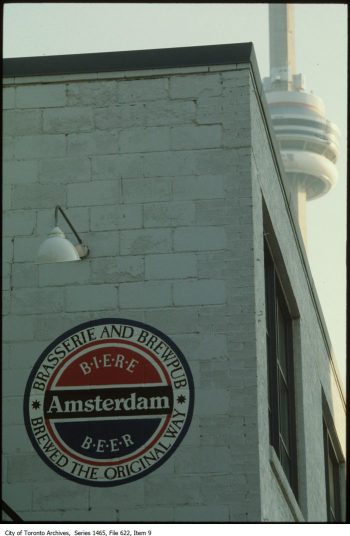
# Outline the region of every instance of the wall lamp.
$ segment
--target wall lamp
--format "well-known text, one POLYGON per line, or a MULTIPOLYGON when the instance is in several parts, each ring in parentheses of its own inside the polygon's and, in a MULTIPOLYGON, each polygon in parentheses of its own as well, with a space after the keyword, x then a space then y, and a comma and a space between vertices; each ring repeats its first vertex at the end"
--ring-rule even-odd
POLYGON ((58 204, 55 208, 55 226, 49 234, 48 238, 40 246, 38 254, 38 262, 47 263, 74 261, 79 260, 87 257, 89 253, 89 249, 82 241, 72 224, 63 210, 58 204), (57 226, 58 220, 58 212, 62 215, 68 224, 78 241, 78 244, 75 246, 67 239, 61 229, 57 226))

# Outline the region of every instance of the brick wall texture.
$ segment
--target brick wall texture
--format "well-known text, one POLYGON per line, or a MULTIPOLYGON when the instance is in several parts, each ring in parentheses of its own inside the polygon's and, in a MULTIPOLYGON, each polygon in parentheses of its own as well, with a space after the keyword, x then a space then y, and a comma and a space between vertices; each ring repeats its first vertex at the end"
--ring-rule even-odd
MULTIPOLYGON (((26 521, 215 521, 296 520, 271 468, 269 456, 262 232, 262 197, 267 204, 302 318, 309 319, 301 325, 298 412, 301 492, 299 506, 305 519, 324 521, 325 505, 322 435, 321 383, 342 428, 343 410, 329 372, 329 361, 296 245, 249 65, 222 69, 207 68, 159 73, 108 74, 108 78, 71 79, 67 76, 45 84, 41 78, 4 86, 4 110, 3 379, 3 498, 26 521), (25 431, 22 413, 23 394, 29 373, 44 348, 65 331, 85 321, 107 317, 119 317, 146 322, 169 335, 186 356, 194 378, 196 402, 191 428, 174 454, 160 468, 135 482, 106 489, 79 485, 63 478, 47 467, 34 450, 25 431), (64 208, 90 250, 90 256, 79 263, 37 264, 37 249, 54 223, 54 208, 58 203, 64 208)), ((59 222, 69 238, 75 241, 64 222, 59 222)))

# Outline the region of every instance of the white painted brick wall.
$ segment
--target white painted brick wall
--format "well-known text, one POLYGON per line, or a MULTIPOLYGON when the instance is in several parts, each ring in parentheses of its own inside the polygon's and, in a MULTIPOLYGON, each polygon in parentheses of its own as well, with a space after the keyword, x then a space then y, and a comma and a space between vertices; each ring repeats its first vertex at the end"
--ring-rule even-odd
POLYGON ((62 293, 58 288, 27 289, 23 289, 13 290, 13 297, 12 310, 14 314, 29 315, 33 314, 33 304, 35 304, 35 309, 37 313, 60 312, 64 311, 64 301, 62 293))
POLYGON ((12 313, 11 315, 6 315, 3 319, 3 340, 13 343, 15 341, 32 341, 34 336, 33 331, 33 325, 34 319, 30 316, 18 316, 12 313), (17 329, 20 324, 21 328, 17 329))
POLYGON ((2 202, 3 210, 9 210, 11 206, 12 188, 12 186, 10 185, 4 185, 3 188, 3 197, 2 202))
POLYGON ((192 251, 215 250, 225 249, 227 242, 225 230, 223 227, 207 226, 200 226, 196 227, 179 227, 174 230, 174 247, 175 251, 192 251))
POLYGON ((138 230, 130 230, 120 231, 120 242, 121 240, 120 251, 121 255, 132 255, 170 252, 172 248, 171 231, 170 229, 142 229, 138 230))
POLYGON ((3 160, 9 160, 13 159, 14 155, 15 143, 14 138, 4 135, 2 141, 3 160))
POLYGON ((161 201, 166 201, 171 199, 171 179, 168 177, 160 177, 162 178, 122 179, 122 194, 124 203, 141 203, 152 202, 156 200, 161 201))
POLYGON ((175 227, 181 225, 191 225, 195 223, 195 204, 188 202, 169 202, 165 203, 150 203, 144 206, 144 227, 175 227))
POLYGON ((79 82, 74 83, 70 83, 66 85, 67 106, 97 106, 95 107, 110 106, 118 102, 118 87, 116 81, 103 81, 79 82))
POLYGON ((20 136, 30 134, 38 134, 42 132, 42 114, 40 110, 28 110, 22 111, 14 110, 10 110, 3 113, 3 128, 6 133, 10 136, 20 136))
POLYGON ((118 128, 125 128, 136 127, 141 124, 144 124, 146 115, 145 105, 142 103, 136 102, 128 104, 120 104, 116 106, 111 106, 113 103, 113 99, 110 103, 106 102, 106 108, 97 108, 94 113, 94 121, 97 129, 106 130, 112 130, 118 128))
POLYGON ((170 253, 172 254, 154 255, 148 255, 145 260, 145 279, 179 279, 197 276, 197 262, 196 257, 193 253, 183 254, 185 253, 178 254, 170 253))
POLYGON ((91 311, 77 312, 79 313, 65 311, 66 314, 58 316, 54 314, 36 315, 34 318, 32 327, 34 340, 41 341, 41 352, 45 348, 48 342, 68 330, 72 325, 74 326, 87 321, 91 320, 92 315, 91 311))
MULTIPOLYGON (((26 484, 22 482, 19 484, 14 484, 10 486, 6 486, 6 492, 7 502, 10 504, 16 504, 18 500, 18 497, 21 497, 21 503, 23 510, 30 510, 32 506, 32 484, 26 484)), ((10 518, 7 519, 11 522, 10 518)))
MULTIPOLYGON (((114 204, 111 206, 104 206, 106 205, 91 208, 91 230, 96 231, 126 229, 136 229, 142 227, 143 219, 143 208, 141 204, 137 205, 116 206, 114 204)), ((103 182, 101 186, 103 187, 103 182)))
POLYGON ((131 509, 126 507, 121 509, 117 520, 120 522, 133 520, 134 522, 153 523, 155 518, 159 519, 160 522, 170 522, 174 520, 174 515, 172 507, 160 507, 158 506, 153 508, 151 507, 135 508, 131 509))
POLYGON ((197 176, 174 177, 173 184, 173 191, 174 199, 182 200, 208 199, 211 201, 216 198, 225 198, 225 177, 220 175, 204 175, 202 174, 197 176))
POLYGON ((65 205, 66 194, 63 185, 59 184, 49 185, 45 184, 36 184, 34 185, 14 185, 12 191, 12 199, 11 203, 13 209, 48 208, 53 207, 57 204, 65 205))
POLYGON ((37 108, 39 109, 44 108, 61 107, 66 105, 66 88, 64 84, 36 85, 20 86, 16 86, 16 108, 37 108))
POLYGON ((38 265, 39 277, 39 287, 44 287, 74 285, 80 285, 83 283, 88 283, 90 279, 90 262, 83 263, 75 262, 71 264, 65 263, 41 264, 38 265))
POLYGON ((222 131, 220 125, 202 126, 191 125, 189 126, 183 126, 173 127, 171 130, 171 147, 176 150, 181 149, 198 149, 205 148, 220 147, 222 140, 222 131))
POLYGON ((91 281, 95 283, 113 283, 117 284, 123 282, 142 281, 145 277, 144 256, 121 256, 117 258, 107 257, 109 258, 97 258, 91 260, 91 281))
POLYGON ((116 204, 120 197, 120 188, 119 181, 102 181, 100 182, 92 182, 69 184, 67 187, 67 206, 84 206, 103 205, 116 204))
POLYGON ((56 182, 63 183, 85 182, 90 180, 91 172, 90 162, 88 158, 74 157, 66 157, 62 158, 55 158, 39 161, 39 166, 38 175, 40 183, 49 183, 51 184, 56 182))
POLYGON ((2 299, 3 313, 4 315, 8 315, 10 313, 11 305, 11 297, 9 287, 10 289, 9 283, 8 285, 6 281, 5 283, 5 288, 6 289, 2 290, 2 299))
POLYGON ((72 133, 67 135, 67 154, 70 156, 92 156, 102 154, 115 154, 118 150, 118 132, 112 131, 105 132, 93 131, 95 132, 72 133))
POLYGON ((185 523, 189 523, 193 522, 193 519, 200 519, 204 523, 218 523, 222 522, 222 519, 230 519, 228 510, 227 506, 214 505, 209 505, 207 506, 194 506, 192 507, 184 506, 176 508, 176 518, 181 519, 181 521, 185 523))
POLYGON ((171 98, 184 98, 189 99, 195 97, 203 96, 210 97, 222 94, 221 78, 219 74, 213 74, 211 75, 201 75, 179 76, 175 76, 170 79, 170 94, 171 98))
POLYGON ((3 106, 4 110, 14 108, 15 106, 15 88, 13 87, 9 87, 7 88, 3 88, 3 106))
POLYGON ((130 307, 141 308, 168 306, 172 305, 171 283, 162 281, 150 281, 146 282, 124 283, 119 284, 119 302, 121 309, 130 307))
POLYGON ((150 310, 145 311, 145 322, 151 325, 158 326, 160 330, 170 334, 179 333, 191 333, 194 325, 197 325, 198 319, 198 312, 196 307, 191 308, 189 307, 180 308, 182 307, 163 308, 150 310))
POLYGON ((175 473, 182 473, 190 468, 190 472, 194 474, 213 473, 220 473, 232 470, 232 464, 233 462, 229 446, 221 447, 216 446, 212 447, 203 447, 197 452, 192 448, 184 448, 183 451, 182 456, 177 458, 175 462, 175 473))
POLYGON ((35 263, 14 263, 12 269, 12 284, 14 288, 18 288, 25 287, 34 288, 38 286, 38 265, 35 263))
POLYGON ((143 155, 117 154, 119 155, 109 155, 93 157, 91 158, 92 166, 92 178, 102 180, 121 178, 130 178, 143 176, 143 155))
POLYGON ((65 305, 65 310, 70 312, 79 311, 89 311, 93 310, 95 311, 108 309, 112 310, 116 308, 117 304, 117 289, 111 285, 81 285, 74 287, 66 287, 64 291, 65 305))
MULTIPOLYGON (((8 454, 20 454, 33 452, 33 448, 25 431, 23 425, 23 417, 19 424, 14 424, 10 419, 10 414, 4 414, 2 420, 2 424, 8 431, 8 440, 3 450, 8 454)), ((30 372, 30 368, 22 369, 15 370, 8 370, 6 373, 8 381, 3 387, 3 394, 4 398, 13 397, 21 397, 26 384, 27 378, 30 372)))
POLYGON ((156 100, 167 98, 168 88, 168 78, 160 78, 158 79, 151 79, 123 81, 118 84, 119 94, 119 102, 141 102, 151 100, 156 100))
POLYGON ((66 486, 63 482, 45 483, 37 483, 33 484, 33 510, 37 512, 44 511, 54 511, 57 509, 64 509, 77 510, 84 507, 87 509, 89 500, 89 488, 83 488, 77 484, 73 483, 69 490, 66 490, 66 486), (65 498, 60 499, 61 493, 65 498))
POLYGON ((155 476, 151 479, 145 480, 145 491, 144 504, 147 506, 161 505, 166 506, 171 505, 178 506, 176 505, 198 504, 200 500, 200 477, 196 476, 189 476, 185 479, 178 475, 174 475, 167 478, 168 484, 165 488, 164 485, 164 477, 155 476), (160 486, 161 486, 164 491, 159 498, 151 491, 160 486))
POLYGON ((120 253, 120 244, 119 231, 107 231, 95 232, 91 231, 87 233, 79 233, 84 243, 88 244, 90 254, 88 255, 92 258, 105 257, 114 257, 120 253))
POLYGON ((11 160, 9 161, 3 161, 3 179, 4 183, 15 184, 27 183, 31 183, 35 182, 38 178, 38 161, 34 160, 23 160, 19 161, 11 160))
POLYGON ((196 113, 196 105, 193 100, 179 101, 174 102, 166 100, 160 100, 156 101, 149 101, 143 104, 143 108, 145 115, 145 123, 147 126, 158 125, 170 126, 180 124, 191 124, 194 122, 196 113))
POLYGON ((92 508, 104 508, 115 509, 124 508, 130 506, 130 501, 132 493, 134 494, 133 503, 135 507, 139 507, 144 505, 144 483, 142 482, 140 486, 135 487, 134 485, 129 486, 129 490, 125 488, 125 493, 119 495, 117 506, 114 500, 113 494, 106 494, 103 490, 96 488, 92 488, 90 491, 90 501, 92 508), (130 490, 130 486, 134 488, 133 490, 130 490))
POLYGON ((61 134, 50 135, 44 134, 39 135, 27 135, 16 138, 14 152, 16 159, 44 158, 64 156, 66 151, 66 143, 65 136, 61 134))
MULTIPOLYGON (((266 341, 264 318, 256 315, 263 307, 261 187, 269 208, 303 317, 313 319, 304 331, 302 346, 307 349, 300 389, 307 413, 305 437, 316 460, 304 453, 307 476, 302 481, 304 496, 308 498, 309 519, 323 520, 322 437, 314 450, 314 436, 320 433, 319 399, 320 386, 313 360, 313 343, 321 360, 319 368, 329 398, 327 378, 328 362, 296 250, 266 138, 247 66, 234 65, 209 71, 207 67, 127 73, 105 73, 32 79, 4 88, 4 253, 4 408, 6 416, 4 440, 4 499, 27 521, 177 521, 228 522, 232 521, 289 520, 291 513, 270 467, 267 414, 266 341), (43 349, 62 333, 83 322, 109 316, 143 321, 168 334, 184 354, 195 377, 195 408, 192 426, 173 456, 156 471, 128 485, 105 489, 81 486, 52 472, 35 453, 23 428, 22 399, 27 377, 43 349), (61 204, 91 252, 87 260, 57 265, 37 265, 37 249, 54 224, 54 206, 61 204)), ((64 220, 58 223, 75 243, 64 220)))
POLYGON ((184 281, 174 282, 174 305, 204 305, 225 303, 226 299, 225 284, 223 281, 209 280, 190 280, 184 281))
POLYGON ((121 153, 147 152, 158 151, 165 151, 170 149, 170 131, 168 127, 135 127, 120 131, 119 146, 121 153))
POLYGON ((62 133, 67 134, 73 132, 90 131, 93 127, 92 110, 88 107, 76 107, 72 108, 62 108, 43 110, 43 131, 47 133, 62 133))
POLYGON ((44 467, 39 458, 35 454, 27 455, 15 456, 9 460, 8 473, 8 477, 11 482, 31 483, 31 484, 39 482, 43 484, 50 479, 50 472, 49 468, 44 467))
POLYGON ((36 212, 32 210, 24 210, 22 211, 14 211, 8 212, 4 214, 3 223, 3 236, 15 236, 32 235, 34 231, 36 224, 36 212))
MULTIPOLYGON (((43 344, 35 340, 27 341, 23 342, 23 341, 8 343, 5 344, 6 355, 9 357, 9 364, 11 369, 20 369, 24 368, 28 370, 33 366, 37 358, 38 353, 40 354, 43 348, 43 344)), ((19 422, 23 422, 23 416, 21 412, 16 418, 19 422)), ((33 329, 31 332, 35 335, 35 329, 33 321, 32 323, 33 329)), ((13 421, 13 424, 18 424, 18 423, 13 421)), ((46 314, 44 318, 48 318, 46 314)))
POLYGON ((145 154, 143 160, 143 172, 145 177, 165 177, 169 176, 169 170, 173 170, 175 176, 191 175, 193 173, 197 174, 195 154, 191 151, 170 151, 168 152, 164 151, 162 152, 155 152, 151 154, 145 154))

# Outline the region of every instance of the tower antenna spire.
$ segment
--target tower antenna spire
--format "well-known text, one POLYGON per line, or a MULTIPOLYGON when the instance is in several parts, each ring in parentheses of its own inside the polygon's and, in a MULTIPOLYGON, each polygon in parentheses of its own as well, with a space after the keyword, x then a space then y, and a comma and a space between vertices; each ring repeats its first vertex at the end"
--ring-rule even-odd
POLYGON ((269 26, 270 30, 269 35, 270 67, 270 76, 280 77, 280 80, 284 82, 286 91, 292 89, 292 84, 293 76, 296 72, 295 47, 295 29, 294 4, 269 4, 269 26))

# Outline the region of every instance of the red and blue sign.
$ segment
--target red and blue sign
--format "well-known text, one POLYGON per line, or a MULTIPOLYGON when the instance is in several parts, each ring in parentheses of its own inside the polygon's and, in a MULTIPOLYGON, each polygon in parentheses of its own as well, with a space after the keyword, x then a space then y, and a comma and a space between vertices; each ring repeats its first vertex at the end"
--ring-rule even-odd
POLYGON ((115 486, 138 479, 156 469, 169 458, 184 438, 192 419, 194 399, 194 387, 191 372, 186 360, 179 348, 165 335, 151 326, 130 320, 112 318, 93 321, 82 324, 58 337, 41 355, 28 379, 24 400, 25 423, 30 438, 37 452, 50 467, 63 476, 80 483, 95 486, 115 486))

